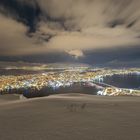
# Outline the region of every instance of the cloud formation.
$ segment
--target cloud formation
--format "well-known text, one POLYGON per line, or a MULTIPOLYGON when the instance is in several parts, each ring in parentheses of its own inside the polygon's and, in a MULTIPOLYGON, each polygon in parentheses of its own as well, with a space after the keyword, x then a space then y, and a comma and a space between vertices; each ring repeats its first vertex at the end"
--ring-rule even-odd
MULTIPOLYGON (((10 13, 6 15, 0 14, 0 31, 1 29, 0 38, 0 55, 18 55, 37 54, 41 54, 53 52, 64 52, 77 58, 84 56, 84 51, 108 49, 112 49, 118 47, 118 49, 128 47, 140 46, 140 1, 136 0, 85 0, 60 0, 62 1, 54 0, 33 0, 29 1, 25 0, 14 0, 22 5, 30 5, 32 10, 37 8, 40 12, 38 19, 34 19, 34 25, 27 24, 19 19, 17 15, 11 16, 10 13), (31 31, 28 29, 35 25, 35 30, 31 31)), ((30 19, 26 18, 25 21, 30 19)), ((30 17, 33 18, 33 16, 30 17)))
POLYGON ((135 0, 124 0, 126 1, 118 0, 117 2, 113 0, 105 0, 107 1, 101 0, 77 0, 76 2, 73 0, 66 0, 68 1, 62 0, 60 4, 60 2, 56 0, 40 0, 39 3, 44 13, 50 17, 50 23, 46 22, 40 25, 41 29, 45 24, 47 30, 51 30, 52 33, 57 35, 48 43, 48 45, 58 49, 79 49, 83 50, 92 49, 96 49, 112 47, 120 47, 131 46, 140 44, 139 38, 140 17, 139 19, 140 14, 139 5, 140 7, 140 2, 135 0))
POLYGON ((35 52, 39 52, 39 45, 36 44, 34 39, 30 38, 26 35, 28 28, 23 24, 16 21, 9 17, 6 17, 0 14, 0 31, 0 54, 3 55, 22 55, 31 54, 35 52))
POLYGON ((81 57, 84 57, 84 55, 82 51, 80 50, 69 50, 71 51, 66 51, 67 54, 68 52, 68 54, 73 56, 73 57, 77 59, 81 57))

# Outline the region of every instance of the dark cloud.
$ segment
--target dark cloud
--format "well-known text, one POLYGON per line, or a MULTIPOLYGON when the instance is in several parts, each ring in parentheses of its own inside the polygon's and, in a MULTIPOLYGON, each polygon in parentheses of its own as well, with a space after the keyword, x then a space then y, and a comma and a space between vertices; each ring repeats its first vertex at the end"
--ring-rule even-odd
POLYGON ((46 55, 46 54, 29 55, 23 56, 14 56, 4 57, 0 57, 0 60, 4 61, 8 60, 15 61, 19 60, 17 61, 33 62, 50 63, 65 62, 69 62, 86 63, 95 66, 118 67, 116 66, 123 67, 129 67, 127 66, 139 67, 140 61, 140 49, 137 49, 140 47, 134 47, 134 49, 132 48, 114 49, 109 49, 89 51, 84 51, 84 57, 79 57, 79 59, 74 59, 76 58, 71 55, 66 54, 68 53, 62 52, 64 53, 60 52, 50 53, 46 55))
POLYGON ((1 13, 6 14, 4 15, 12 16, 14 19, 20 21, 18 22, 23 22, 25 24, 29 27, 29 31, 32 32, 34 32, 36 29, 36 23, 37 23, 39 19, 39 15, 41 14, 40 7, 39 8, 37 4, 34 0, 34 4, 23 2, 19 0, 1 0, 0 3, 1 10, 0 8, 1 13))

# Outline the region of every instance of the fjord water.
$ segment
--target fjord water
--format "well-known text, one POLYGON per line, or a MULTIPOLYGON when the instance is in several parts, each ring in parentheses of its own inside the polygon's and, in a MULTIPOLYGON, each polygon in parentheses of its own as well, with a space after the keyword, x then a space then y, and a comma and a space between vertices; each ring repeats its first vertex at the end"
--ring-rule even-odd
POLYGON ((140 74, 136 73, 131 73, 127 74, 115 74, 111 76, 108 76, 104 77, 104 83, 105 83, 121 88, 136 89, 140 89, 140 74))

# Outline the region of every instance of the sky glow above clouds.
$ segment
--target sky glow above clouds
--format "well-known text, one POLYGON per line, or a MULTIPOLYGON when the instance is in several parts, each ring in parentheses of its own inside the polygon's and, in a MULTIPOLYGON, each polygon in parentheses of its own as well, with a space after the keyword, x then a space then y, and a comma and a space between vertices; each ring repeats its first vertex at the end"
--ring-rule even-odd
MULTIPOLYGON (((8 4, 8 0, 2 0, 0 4, 0 56, 16 56, 37 55, 41 54, 46 55, 53 53, 64 53, 65 55, 69 55, 77 59, 77 58, 86 57, 86 52, 92 52, 117 49, 118 50, 125 49, 129 48, 129 50, 138 49, 137 52, 140 52, 140 1, 138 0, 72 0, 29 0, 31 1, 23 0, 11 0, 12 2, 8 4)), ((140 59, 139 57, 136 59, 140 59)))

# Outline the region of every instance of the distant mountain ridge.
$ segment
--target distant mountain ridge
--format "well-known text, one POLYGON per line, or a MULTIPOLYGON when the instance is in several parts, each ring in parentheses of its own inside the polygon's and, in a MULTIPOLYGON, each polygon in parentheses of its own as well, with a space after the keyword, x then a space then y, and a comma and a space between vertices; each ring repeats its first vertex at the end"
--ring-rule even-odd
POLYGON ((90 65, 82 63, 47 63, 49 64, 41 63, 31 63, 19 61, 18 62, 14 62, 0 61, 0 68, 8 68, 12 67, 10 68, 23 67, 45 67, 43 68, 48 67, 61 68, 61 67, 65 68, 66 67, 90 67, 90 65))

